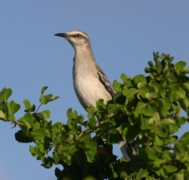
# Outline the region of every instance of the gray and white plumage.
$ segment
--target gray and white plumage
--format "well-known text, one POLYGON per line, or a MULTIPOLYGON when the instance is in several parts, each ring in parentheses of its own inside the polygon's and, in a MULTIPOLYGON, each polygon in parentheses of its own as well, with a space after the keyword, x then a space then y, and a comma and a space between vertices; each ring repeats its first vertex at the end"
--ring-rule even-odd
MULTIPOLYGON (((89 37, 85 32, 81 31, 70 31, 72 32, 62 33, 58 33, 54 35, 62 37, 64 38, 68 40, 68 41, 73 47, 75 51, 73 70, 73 77, 74 89, 77 96, 81 104, 84 108, 85 109, 89 106, 91 105, 95 107, 96 107, 96 103, 99 99, 103 99, 105 104, 106 103, 113 98, 111 97, 114 95, 114 91, 108 79, 105 74, 95 60, 92 50, 89 37)), ((130 159, 126 152, 126 149, 127 145, 126 141, 120 141, 119 146, 125 159, 130 159)))

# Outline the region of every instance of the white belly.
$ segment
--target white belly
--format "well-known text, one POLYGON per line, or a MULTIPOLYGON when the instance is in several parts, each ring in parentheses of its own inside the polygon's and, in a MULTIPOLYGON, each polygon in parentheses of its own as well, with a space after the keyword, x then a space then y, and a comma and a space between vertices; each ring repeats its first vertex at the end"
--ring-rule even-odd
POLYGON ((80 78, 75 79, 74 84, 74 88, 77 96, 80 102, 85 109, 89 106, 91 105, 95 107, 96 107, 96 101, 100 99, 103 99, 105 103, 112 98, 110 94, 108 93, 103 85, 96 77, 92 77, 89 75, 90 76, 85 77, 85 78, 80 76, 80 78))

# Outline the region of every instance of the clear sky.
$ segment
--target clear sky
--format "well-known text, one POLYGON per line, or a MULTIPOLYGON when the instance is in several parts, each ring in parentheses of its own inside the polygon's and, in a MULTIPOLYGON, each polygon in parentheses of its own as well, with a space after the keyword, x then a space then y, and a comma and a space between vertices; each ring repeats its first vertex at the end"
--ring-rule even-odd
MULTIPOLYGON (((189 0, 184 0, 180 1, 176 0, 167 1, 161 0, 157 1, 147 0, 143 1, 115 0, 97 0, 93 1, 85 0, 42 0, 38 1, 12 0, 0 0, 0 71, 1 77, 0 90, 4 87, 10 87, 13 91, 12 99, 22 105, 22 109, 16 115, 17 119, 23 115, 23 99, 27 99, 39 106, 39 96, 42 87, 47 85, 49 88, 46 93, 53 93, 61 98, 40 109, 51 109, 51 119, 55 122, 59 121, 63 122, 67 122, 66 111, 70 107, 85 115, 87 115, 79 103, 73 90, 72 75, 72 68, 74 52, 72 46, 62 38, 54 37, 55 33, 71 31, 72 30, 83 30, 89 34, 96 59, 112 83, 114 79, 118 79, 123 72, 132 77, 138 74, 143 73, 148 61, 153 58, 152 53, 154 51, 168 53, 175 57, 174 63, 183 59, 189 67, 189 0)), ((11 129, 11 124, 0 121, 0 180, 32 180, 34 179, 55 180, 54 171, 54 167, 50 169, 46 169, 40 166, 41 162, 32 157, 28 150, 30 144, 23 144, 15 141, 14 134, 19 128, 11 129)), ((180 136, 189 129, 189 125, 186 125, 179 134, 180 136)), ((120 156, 120 150, 115 145, 115 153, 120 156)))

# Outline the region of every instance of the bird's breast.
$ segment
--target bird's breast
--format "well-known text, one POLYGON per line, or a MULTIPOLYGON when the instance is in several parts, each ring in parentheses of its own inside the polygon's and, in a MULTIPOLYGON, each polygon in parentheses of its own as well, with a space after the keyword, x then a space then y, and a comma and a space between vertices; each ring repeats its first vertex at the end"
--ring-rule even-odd
POLYGON ((91 105, 95 107, 96 107, 96 101, 103 98, 105 103, 112 98, 111 96, 106 90, 97 77, 98 76, 94 76, 89 73, 88 76, 86 73, 85 75, 81 73, 80 75, 76 75, 74 79, 74 88, 77 96, 80 102, 85 109, 89 106, 91 105))

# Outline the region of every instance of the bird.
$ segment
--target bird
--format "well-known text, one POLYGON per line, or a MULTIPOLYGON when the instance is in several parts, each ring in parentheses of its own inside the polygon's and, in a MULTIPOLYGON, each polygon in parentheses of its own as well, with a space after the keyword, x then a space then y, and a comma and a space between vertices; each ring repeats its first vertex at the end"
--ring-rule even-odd
MULTIPOLYGON (((111 100, 114 95, 114 91, 112 85, 103 71, 97 63, 94 56, 91 45, 89 36, 85 32, 78 30, 68 32, 64 33, 56 33, 55 36, 63 37, 64 38, 71 44, 75 51, 75 55, 73 59, 73 71, 72 69, 73 77, 73 83, 75 92, 80 103, 83 107, 87 111, 87 107, 91 106, 96 107, 96 103, 99 99, 103 99, 105 104, 110 100, 111 100)), ((125 149, 129 146, 127 142, 123 140, 118 143, 124 158, 127 160, 131 160, 125 149)))

